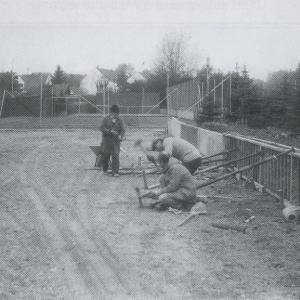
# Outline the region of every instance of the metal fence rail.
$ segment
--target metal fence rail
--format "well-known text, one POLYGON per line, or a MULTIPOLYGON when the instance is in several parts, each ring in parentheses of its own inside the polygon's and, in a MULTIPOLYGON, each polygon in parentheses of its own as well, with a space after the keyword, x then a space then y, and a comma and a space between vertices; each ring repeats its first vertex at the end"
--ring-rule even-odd
MULTIPOLYGON (((244 176, 250 180, 252 179, 257 185, 262 187, 270 194, 279 199, 284 198, 294 205, 300 205, 300 150, 295 148, 295 152, 284 155, 266 164, 258 166, 252 170, 245 172, 244 176)), ((263 151, 264 156, 276 155, 285 151, 289 148, 289 146, 277 144, 266 141, 244 137, 225 134, 225 146, 227 150, 237 146, 239 150, 237 155, 241 157, 256 152, 263 151)), ((264 159, 260 155, 247 160, 238 162, 235 166, 236 168, 240 168, 264 159)), ((233 155, 235 154, 229 154, 229 159, 239 158, 233 155)))
MULTIPOLYGON (((248 157, 235 163, 233 167, 239 169, 251 165, 264 159, 272 155, 277 155, 286 151, 292 147, 255 138, 228 134, 222 134, 212 131, 207 130, 183 123, 175 118, 170 118, 168 124, 169 134, 185 139, 193 144, 206 156, 225 150, 237 149, 239 151, 229 152, 226 158, 228 161, 248 157)), ((280 156, 276 159, 243 172, 242 175, 245 179, 255 182, 256 186, 270 194, 278 199, 284 199, 288 201, 292 204, 298 206, 300 205, 300 149, 295 148, 294 152, 280 156)))

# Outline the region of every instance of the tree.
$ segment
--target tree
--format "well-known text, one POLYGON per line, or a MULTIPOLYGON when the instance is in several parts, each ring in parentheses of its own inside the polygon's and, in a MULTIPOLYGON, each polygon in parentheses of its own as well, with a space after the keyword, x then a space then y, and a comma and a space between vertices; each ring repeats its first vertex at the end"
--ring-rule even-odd
POLYGON ((159 48, 159 54, 154 68, 154 72, 158 77, 162 77, 166 83, 167 79, 167 75, 169 78, 169 86, 173 85, 189 79, 192 77, 192 73, 194 69, 191 55, 189 55, 188 51, 188 47, 187 40, 181 35, 166 35, 163 39, 161 44, 159 48))
POLYGON ((288 108, 287 113, 288 121, 288 127, 295 129, 296 128, 300 129, 300 63, 299 63, 297 68, 295 71, 295 84, 293 89, 294 91, 294 96, 290 102, 292 102, 291 103, 288 108))
POLYGON ((59 84, 66 83, 66 76, 65 72, 61 69, 60 65, 58 65, 57 68, 54 73, 52 77, 52 84, 59 84))
POLYGON ((115 71, 117 75, 117 84, 119 88, 120 91, 126 91, 129 87, 128 78, 133 74, 134 68, 129 64, 119 64, 115 71))
MULTIPOLYGON (((16 73, 12 72, 2 72, 4 73, 0 73, 0 90, 3 91, 5 90, 12 91, 20 92, 21 90, 21 86, 18 81, 18 77, 16 73)), ((1 95, 2 97, 2 92, 1 95)))
POLYGON ((296 71, 291 71, 282 70, 275 72, 271 73, 268 77, 265 86, 264 96, 266 115, 268 119, 274 126, 279 127, 291 127, 295 126, 295 120, 297 117, 295 113, 296 97, 295 81, 296 75, 296 71))

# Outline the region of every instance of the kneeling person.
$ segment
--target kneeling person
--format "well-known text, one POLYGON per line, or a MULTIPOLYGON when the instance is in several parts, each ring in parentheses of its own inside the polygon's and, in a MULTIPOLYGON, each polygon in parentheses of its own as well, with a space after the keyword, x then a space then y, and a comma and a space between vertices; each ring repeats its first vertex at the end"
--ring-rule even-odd
POLYGON ((196 183, 194 178, 188 170, 181 164, 169 164, 169 160, 170 156, 168 154, 161 152, 158 157, 158 161, 162 170, 162 174, 160 178, 160 188, 159 192, 153 194, 160 200, 155 203, 154 207, 160 210, 164 210, 170 207, 177 209, 187 209, 196 202, 196 183))

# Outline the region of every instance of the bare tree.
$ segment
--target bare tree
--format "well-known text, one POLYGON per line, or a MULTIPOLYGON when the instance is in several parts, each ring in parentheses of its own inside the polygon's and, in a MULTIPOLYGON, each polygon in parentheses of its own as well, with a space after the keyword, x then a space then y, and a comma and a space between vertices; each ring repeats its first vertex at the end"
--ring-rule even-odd
POLYGON ((170 84, 175 84, 183 80, 191 77, 194 69, 193 66, 193 58, 188 48, 188 42, 186 38, 182 35, 168 34, 163 39, 161 44, 159 48, 159 54, 157 60, 155 64, 155 72, 158 76, 163 77, 169 76, 170 84))

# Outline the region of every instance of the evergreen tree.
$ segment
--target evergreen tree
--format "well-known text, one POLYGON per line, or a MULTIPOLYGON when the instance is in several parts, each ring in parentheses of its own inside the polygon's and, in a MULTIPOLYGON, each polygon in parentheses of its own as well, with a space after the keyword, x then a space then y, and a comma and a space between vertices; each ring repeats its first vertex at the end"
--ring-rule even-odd
POLYGON ((290 121, 290 127, 295 128, 300 128, 300 62, 295 72, 295 79, 294 96, 292 101, 292 105, 290 105, 290 109, 288 111, 288 117, 290 121))
POLYGON ((52 84, 59 84, 66 83, 66 76, 65 72, 61 69, 60 65, 58 65, 57 68, 54 73, 52 79, 52 84))

